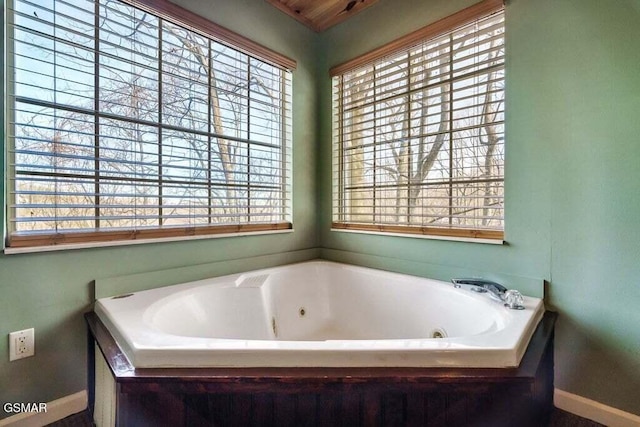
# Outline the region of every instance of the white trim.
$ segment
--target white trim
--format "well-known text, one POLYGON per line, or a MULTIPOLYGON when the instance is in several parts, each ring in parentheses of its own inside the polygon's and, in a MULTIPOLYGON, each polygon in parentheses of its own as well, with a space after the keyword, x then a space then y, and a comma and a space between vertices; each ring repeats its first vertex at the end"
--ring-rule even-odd
POLYGON ((180 241, 209 239, 218 238, 241 237, 260 235, 288 233, 294 232, 293 228, 289 229, 257 231, 232 233, 211 234, 192 236, 169 237, 161 238, 151 238, 135 240, 122 240, 103 242, 93 242, 70 244, 13 248, 7 246, 4 250, 4 254, 9 255, 27 253, 57 251, 96 248, 132 245, 169 242, 180 241))
POLYGON ((351 229, 350 229, 331 228, 331 232, 339 232, 361 234, 365 234, 385 236, 389 236, 435 240, 454 241, 463 242, 484 244, 501 245, 505 244, 505 240, 495 239, 475 238, 447 236, 424 234, 399 233, 389 232, 351 229))
POLYGON ((632 414, 610 406, 561 390, 556 388, 554 394, 554 404, 557 408, 594 421, 609 427, 636 427, 640 426, 640 416, 632 414))
POLYGON ((49 424, 60 420, 74 414, 84 411, 87 407, 88 402, 87 391, 84 390, 47 403, 46 404, 46 412, 29 412, 17 414, 4 419, 0 420, 0 427, 37 427, 49 424))

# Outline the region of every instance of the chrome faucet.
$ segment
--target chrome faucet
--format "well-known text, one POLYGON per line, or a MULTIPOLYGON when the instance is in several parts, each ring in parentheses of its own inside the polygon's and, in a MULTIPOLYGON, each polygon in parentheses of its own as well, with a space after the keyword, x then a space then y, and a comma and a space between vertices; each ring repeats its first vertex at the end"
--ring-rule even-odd
POLYGON ((521 310, 525 308, 522 294, 516 290, 509 290, 502 285, 495 282, 483 279, 469 278, 454 278, 452 282, 456 288, 463 288, 480 293, 487 293, 493 299, 504 304, 506 308, 521 310))

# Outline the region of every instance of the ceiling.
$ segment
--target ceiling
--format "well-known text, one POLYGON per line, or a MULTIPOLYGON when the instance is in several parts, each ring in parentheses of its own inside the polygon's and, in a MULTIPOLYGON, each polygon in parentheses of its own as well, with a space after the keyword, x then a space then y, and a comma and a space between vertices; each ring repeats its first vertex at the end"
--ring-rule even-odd
POLYGON ((377 2, 379 0, 265 0, 269 3, 316 31, 320 32, 350 17, 377 2))

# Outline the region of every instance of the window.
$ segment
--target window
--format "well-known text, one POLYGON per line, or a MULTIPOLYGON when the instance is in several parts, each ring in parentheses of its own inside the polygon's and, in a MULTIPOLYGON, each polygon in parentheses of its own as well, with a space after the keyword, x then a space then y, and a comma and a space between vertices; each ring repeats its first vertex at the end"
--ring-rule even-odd
POLYGON ((9 220, 8 246, 16 247, 258 231, 291 228, 291 71, 296 63, 168 2, 157 0, 118 1, 114 0, 14 0, 8 4, 7 48, 9 220))
POLYGON ((377 50, 333 69, 334 131, 333 168, 333 229, 342 229, 499 240, 503 238, 504 154, 504 17, 502 1, 487 0, 377 50))

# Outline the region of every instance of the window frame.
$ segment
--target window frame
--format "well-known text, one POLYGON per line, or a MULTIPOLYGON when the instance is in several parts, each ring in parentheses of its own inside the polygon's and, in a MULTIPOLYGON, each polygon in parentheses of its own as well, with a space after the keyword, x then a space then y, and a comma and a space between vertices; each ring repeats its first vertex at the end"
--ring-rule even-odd
MULTIPOLYGON (((138 243, 192 239, 277 232, 287 232, 293 229, 292 221, 291 182, 292 159, 291 152, 292 141, 291 128, 292 91, 291 74, 296 68, 296 61, 225 28, 166 0, 117 0, 122 3, 204 37, 208 40, 209 46, 214 41, 248 56, 247 62, 255 59, 280 69, 283 74, 281 86, 282 98, 280 154, 282 158, 280 167, 282 183, 281 187, 282 213, 283 221, 253 223, 249 222, 227 223, 219 225, 196 225, 158 226, 154 228, 136 229, 135 224, 126 229, 102 231, 98 228, 88 231, 66 230, 62 232, 51 230, 35 233, 15 233, 12 224, 16 217, 17 206, 13 194, 17 177, 13 159, 16 133, 12 131, 5 134, 6 170, 6 225, 5 253, 17 252, 138 243), (285 79, 289 83, 285 91, 285 79)), ((13 79, 7 78, 5 85, 10 96, 5 97, 5 129, 13 129, 15 112, 19 101, 15 93, 13 79)), ((14 13, 8 10, 5 37, 9 40, 13 40, 14 13)), ((12 56, 8 54, 4 73, 14 73, 12 56)), ((94 109, 92 113, 96 118, 106 116, 102 110, 94 109)), ((13 8, 13 2, 9 1, 6 9, 13 8)), ((158 129, 164 128, 163 123, 157 123, 158 129)), ((208 188, 216 184, 209 181, 208 188)), ((95 162, 101 158, 95 154, 95 162)), ((165 142, 158 140, 160 146, 165 142)))
MULTIPOLYGON (((411 48, 450 33, 464 26, 499 13, 504 13, 504 0, 485 0, 417 30, 407 35, 330 69, 330 75, 334 80, 333 106, 332 189, 332 216, 331 229, 335 231, 357 232, 412 237, 434 238, 435 239, 472 241, 486 243, 502 243, 504 239, 504 213, 501 217, 502 229, 458 227, 452 226, 397 225, 385 223, 376 223, 375 207, 373 213, 352 213, 343 205, 348 198, 347 187, 344 181, 348 169, 344 166, 345 158, 351 159, 345 152, 344 140, 348 137, 343 134, 345 115, 342 103, 346 96, 342 78, 349 73, 362 71, 382 61, 405 52, 409 53, 411 48), (344 215, 373 215, 372 221, 350 220, 344 215)), ((378 166, 375 162, 372 168, 374 177, 378 166)), ((374 76, 371 80, 374 88, 377 80, 374 76)), ((377 188, 375 182, 370 191, 375 192, 377 188)), ((449 128, 447 132, 454 133, 456 128, 449 128)), ((501 182, 504 189, 504 173, 501 182)), ((451 201, 448 206, 452 209, 451 201)), ((406 60, 411 61, 410 57, 406 60)))

